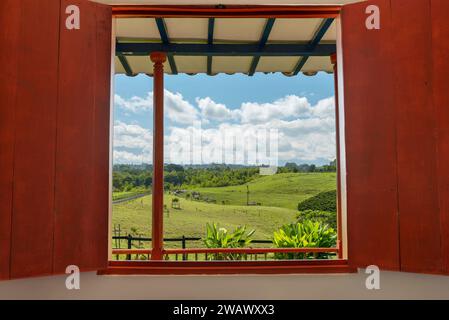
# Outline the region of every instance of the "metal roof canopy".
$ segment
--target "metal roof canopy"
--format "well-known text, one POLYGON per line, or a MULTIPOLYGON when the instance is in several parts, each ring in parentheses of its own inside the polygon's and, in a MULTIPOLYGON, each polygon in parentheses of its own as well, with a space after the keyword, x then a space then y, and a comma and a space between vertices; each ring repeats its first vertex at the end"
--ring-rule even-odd
MULTIPOLYGON (((164 66, 165 72, 171 74, 185 73, 190 74, 205 73, 209 75, 242 73, 252 75, 257 72, 269 73, 280 72, 291 77, 301 72, 307 75, 315 75, 318 71, 334 72, 329 56, 336 52, 336 25, 335 20, 340 10, 340 5, 274 6, 220 6, 113 6, 116 26, 116 53, 115 66, 116 74, 125 74, 131 77, 141 73, 152 75, 153 67, 148 54, 157 51, 167 52, 168 59, 164 66)), ((330 2, 341 4, 360 1, 358 0, 335 0, 330 2)))

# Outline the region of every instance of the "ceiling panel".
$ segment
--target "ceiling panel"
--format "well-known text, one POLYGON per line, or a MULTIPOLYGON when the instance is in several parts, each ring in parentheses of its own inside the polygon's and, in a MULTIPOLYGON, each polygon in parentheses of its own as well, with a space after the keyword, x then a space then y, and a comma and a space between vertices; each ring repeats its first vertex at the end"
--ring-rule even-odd
POLYGON ((175 60, 178 70, 178 72, 185 73, 206 73, 207 71, 207 57, 205 56, 177 56, 176 55, 175 60))
MULTIPOLYGON (((214 43, 224 42, 245 43, 258 43, 265 27, 267 19, 253 18, 221 18, 215 20, 214 43)), ((277 19, 267 42, 271 43, 294 42, 298 43, 310 41, 316 33, 322 23, 323 19, 277 19)), ((176 43, 206 43, 208 34, 208 18, 164 18, 170 41, 176 43)), ((160 35, 154 18, 116 18, 116 25, 117 36, 119 41, 155 41, 160 42, 160 35)), ((213 56, 212 73, 248 73, 250 68, 253 57, 247 56, 213 56)), ((281 72, 290 73, 298 63, 299 56, 283 57, 266 56, 260 58, 255 72, 281 72)), ((175 55, 175 61, 179 73, 207 73, 207 56, 187 56, 175 55)), ((301 71, 311 74, 320 71, 332 72, 332 66, 329 57, 311 57, 301 71)), ((135 56, 126 56, 134 73, 143 73, 152 74, 152 64, 149 57, 135 56)), ((329 42, 336 42, 336 23, 334 22, 322 40, 329 42)), ((115 59, 116 73, 126 73, 120 62, 115 59)), ((169 63, 165 62, 165 73, 171 73, 169 63)))
POLYGON ((165 18, 165 22, 167 29, 170 42, 189 42, 187 40, 201 40, 205 41, 207 39, 208 31, 208 19, 199 19, 181 18, 165 18))
POLYGON ((213 73, 247 73, 249 70, 252 61, 252 57, 230 57, 226 56, 226 57, 221 56, 219 57, 213 57, 213 64, 212 69, 213 73))
POLYGON ((266 23, 266 19, 259 19, 254 18, 250 19, 232 18, 222 18, 218 19, 215 19, 214 41, 224 41, 247 42, 257 42, 260 40, 264 27, 266 23))
POLYGON ((331 63, 330 57, 310 57, 306 63, 301 71, 304 72, 313 72, 320 71, 333 72, 333 66, 331 63))
POLYGON ((150 18, 121 18, 116 20, 116 36, 119 38, 156 39, 160 40, 160 36, 155 20, 150 18))
POLYGON ((116 74, 125 74, 126 72, 122 64, 118 58, 119 57, 115 57, 114 61, 115 71, 116 74))
POLYGON ((300 57, 261 57, 258 64, 256 71, 259 72, 290 72, 294 69, 298 62, 300 57))

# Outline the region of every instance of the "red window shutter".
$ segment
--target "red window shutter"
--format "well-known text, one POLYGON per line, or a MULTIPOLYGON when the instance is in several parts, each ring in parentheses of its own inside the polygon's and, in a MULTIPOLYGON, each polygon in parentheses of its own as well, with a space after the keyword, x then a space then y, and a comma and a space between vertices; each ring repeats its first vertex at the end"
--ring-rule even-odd
POLYGON ((17 54, 19 42, 20 11, 16 1, 12 0, 0 1, 0 43, 9 50, 2 50, 2 54, 0 54, 0 63, 3 67, 0 73, 0 280, 9 278, 10 257, 11 233, 12 195, 13 185, 14 134, 14 121, 15 115, 13 106, 15 101, 15 97, 17 78, 17 66, 18 58, 17 54))
POLYGON ((447 272, 448 220, 448 182, 448 131, 447 90, 443 89, 443 69, 449 67, 442 55, 447 55, 447 23, 440 11, 447 12, 447 4, 437 0, 428 1, 414 0, 376 0, 345 6, 342 15, 342 30, 344 58, 345 115, 347 159, 348 231, 348 257, 352 265, 360 267, 375 264, 383 268, 410 272, 439 273, 447 272), (365 26, 367 6, 375 4, 380 8, 381 30, 368 30, 365 26))
POLYGON ((442 267, 440 238, 441 238, 438 192, 436 138, 436 118, 432 97, 432 44, 431 1, 413 0, 395 0, 390 3, 393 20, 392 27, 394 31, 393 36, 395 62, 393 71, 395 82, 395 103, 397 114, 398 187, 400 218, 401 270, 413 272, 440 272, 442 267))
POLYGON ((18 1, 20 26, 17 30, 19 37, 19 45, 14 53, 17 57, 15 92, 14 103, 6 107, 14 109, 13 177, 10 258, 10 274, 12 278, 51 274, 52 268, 54 191, 56 122, 58 75, 59 4, 54 1, 45 0, 43 1, 18 1))
POLYGON ((443 269, 444 273, 449 274, 449 92, 448 88, 449 60, 449 21, 447 17, 449 10, 449 1, 445 0, 432 0, 431 6, 432 34, 433 72, 432 82, 437 124, 438 146, 437 161, 438 165, 439 193, 441 220, 441 243, 443 255, 443 269))
POLYGON ((81 14, 81 29, 75 31, 66 29, 64 20, 61 24, 60 55, 58 127, 56 157, 55 208, 54 271, 63 272, 68 264, 77 264, 82 270, 94 270, 106 266, 108 258, 108 210, 109 188, 109 126, 111 58, 111 37, 112 15, 111 8, 86 1, 61 0, 61 16, 64 16, 66 6, 75 4, 79 6, 81 14))
POLYGON ((374 264, 385 269, 399 270, 399 239, 397 197, 397 182, 395 112, 393 99, 394 89, 392 77, 392 63, 390 4, 390 0, 378 0, 349 5, 343 8, 341 17, 342 29, 345 128, 347 175, 348 258, 351 264, 358 267, 364 267, 374 264), (381 30, 367 30, 365 23, 367 16, 366 7, 371 4, 379 6, 381 14, 381 30))
POLYGON ((11 59, 5 77, 0 78, 2 125, 0 131, 1 152, 0 167, 1 206, 0 217, 1 232, 0 241, 0 279, 46 275, 64 272, 67 265, 77 265, 83 270, 96 270, 106 266, 108 250, 109 122, 111 39, 111 8, 83 0, 74 1, 54 0, 28 1, 7 0, 1 2, 0 40, 5 40, 12 50, 0 59, 11 59), (67 5, 77 5, 81 12, 81 30, 66 30, 65 21, 67 16, 65 12, 67 5))

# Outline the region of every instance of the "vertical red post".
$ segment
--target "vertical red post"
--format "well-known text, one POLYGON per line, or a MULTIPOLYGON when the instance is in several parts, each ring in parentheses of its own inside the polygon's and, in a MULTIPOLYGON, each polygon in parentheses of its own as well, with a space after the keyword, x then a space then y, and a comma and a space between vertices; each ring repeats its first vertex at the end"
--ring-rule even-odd
POLYGON ((341 181, 340 158, 340 144, 339 121, 339 109, 338 98, 339 100, 338 91, 338 78, 337 57, 336 53, 331 55, 331 63, 333 64, 334 74, 334 80, 335 110, 336 132, 336 156, 337 186, 336 191, 337 189, 337 234, 338 238, 337 241, 337 245, 339 249, 338 256, 341 259, 343 256, 342 238, 341 211, 341 181))
POLYGON ((154 63, 153 70, 153 144, 153 161, 152 198, 152 260, 161 260, 163 253, 163 208, 164 186, 164 104, 164 75, 163 64, 166 60, 166 54, 162 52, 153 52, 150 56, 151 61, 154 63))

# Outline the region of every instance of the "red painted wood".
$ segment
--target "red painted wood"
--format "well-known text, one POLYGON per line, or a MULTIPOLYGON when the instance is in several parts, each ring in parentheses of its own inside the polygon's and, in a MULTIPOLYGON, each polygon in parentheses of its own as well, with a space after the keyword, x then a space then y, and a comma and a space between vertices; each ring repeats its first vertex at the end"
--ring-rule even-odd
POLYGON ((438 176, 439 200, 441 224, 440 228, 441 232, 441 238, 443 265, 443 272, 449 275, 449 96, 447 75, 449 74, 449 21, 447 15, 449 11, 449 2, 446 0, 432 0, 431 5, 432 37, 433 66, 432 73, 433 100, 436 112, 438 141, 437 140, 438 151, 437 155, 438 167, 438 176))
MULTIPOLYGON (((371 264, 375 264, 384 269, 399 270, 399 245, 397 197, 396 137, 395 108, 392 97, 394 93, 391 69, 395 52, 392 48, 390 10, 390 0, 377 0, 344 6, 342 10, 343 53, 345 130, 347 175, 348 260, 352 266, 365 267, 371 264), (382 15, 381 30, 367 30, 365 23, 367 17, 365 13, 366 7, 371 4, 379 6, 382 15)), ((396 43, 393 48, 398 49, 396 43)))
MULTIPOLYGON (((448 100, 445 75, 448 68, 447 45, 448 26, 444 16, 448 4, 441 0, 393 0, 377 0, 345 7, 342 14, 343 31, 347 168, 349 260, 352 266, 365 266, 373 263, 387 269, 398 269, 400 260, 404 271, 440 273, 448 270, 448 140, 448 100), (375 3, 381 7, 382 27, 381 31, 367 31, 364 26, 366 4, 375 3), (400 212, 400 226, 398 222, 398 205, 400 212)), ((106 141, 109 130, 102 117, 109 119, 106 105, 109 81, 102 71, 108 69, 109 53, 104 61, 109 43, 99 43, 109 31, 106 11, 82 18, 82 26, 100 27, 89 36, 83 29, 77 34, 63 35, 60 44, 58 35, 68 31, 61 29, 59 0, 42 0, 38 2, 27 1, 20 14, 19 32, 21 49, 4 54, 3 59, 9 56, 12 63, 6 67, 5 75, 14 70, 12 86, 5 86, 4 78, 0 78, 1 102, 0 115, 13 120, 0 129, 0 170, 0 187, 5 188, 5 202, 0 204, 7 212, 10 192, 12 151, 14 151, 13 177, 11 253, 10 262, 0 262, 0 276, 7 274, 10 263, 12 278, 61 272, 67 264, 77 264, 84 270, 95 269, 105 265, 107 230, 104 213, 106 170, 109 163, 102 142, 106 141), (14 116, 2 106, 14 100, 14 116), (58 74, 58 55, 59 45, 61 65, 58 74), (99 194, 98 201, 92 200, 92 194, 99 194), (93 67, 94 73, 88 73, 87 66, 93 67), (10 148, 13 136, 15 149, 10 148), (9 130, 12 123, 15 136, 9 130), (86 47, 94 51, 87 54, 86 47)), ((205 273, 224 273, 258 272, 255 268, 224 268, 164 269, 162 265, 159 270, 129 267, 119 272, 205 273)), ((0 213, 1 230, 0 247, 8 249, 8 214, 0 213)), ((298 268, 290 266, 263 267, 259 272, 298 272, 298 268)), ((15 43, 14 34, 0 31, 0 39, 15 43)), ((82 11, 95 5, 80 0, 69 3, 81 5, 82 11)), ((14 24, 14 10, 1 20, 14 24)), ((0 9, 11 3, 3 1, 0 9)), ((2 251, 2 258, 10 254, 2 251)))
POLYGON ((328 5, 288 6, 272 6, 268 5, 258 6, 252 6, 238 5, 230 6, 228 5, 223 8, 218 8, 215 6, 198 6, 194 5, 176 6, 153 6, 145 5, 141 6, 125 5, 117 5, 113 7, 113 14, 117 17, 143 17, 186 18, 184 17, 193 18, 221 17, 224 18, 271 18, 336 18, 341 10, 341 5, 328 5))
POLYGON ((0 2, 0 43, 9 50, 3 50, 0 56, 0 64, 2 68, 0 75, 0 279, 9 279, 10 269, 11 224, 12 206, 13 176, 15 117, 15 104, 17 85, 17 68, 18 64, 17 53, 19 49, 19 36, 21 7, 21 3, 15 0, 6 0, 0 2))
MULTIPOLYGON (((228 253, 253 254, 276 253, 321 253, 325 252, 338 253, 340 249, 336 248, 189 248, 187 249, 163 249, 162 252, 163 255, 178 254, 187 254, 210 253, 228 253)), ((111 254, 118 254, 122 255, 127 254, 152 254, 153 250, 151 249, 113 249, 111 254)))
POLYGON ((435 110, 432 99, 432 53, 431 24, 430 1, 414 0, 393 0, 392 5, 393 27, 392 42, 395 48, 393 70, 395 83, 394 88, 394 94, 397 113, 398 195, 400 218, 401 270, 411 272, 441 272, 440 216, 438 201, 438 176, 436 164, 436 127, 435 110))
POLYGON ((189 248, 187 249, 167 249, 163 250, 163 254, 180 254, 185 253, 189 254, 196 253, 247 253, 253 254, 258 253, 271 253, 294 252, 319 253, 324 252, 330 252, 337 253, 339 248, 189 248))
POLYGON ((158 261, 136 262, 138 261, 111 262, 109 267, 104 270, 100 270, 98 274, 282 274, 305 273, 313 273, 317 274, 326 273, 349 273, 356 272, 356 269, 349 266, 346 261, 339 260, 327 261, 304 261, 261 261, 233 262, 229 261, 223 262, 192 262, 184 261, 180 262, 158 261))
POLYGON ((97 244, 91 254, 97 259, 92 267, 101 268, 107 263, 109 255, 109 206, 104 205, 110 201, 109 179, 110 177, 109 164, 111 163, 110 144, 111 125, 110 120, 111 90, 111 72, 112 16, 112 9, 106 6, 97 4, 96 13, 96 39, 96 59, 97 63, 96 70, 96 95, 94 119, 94 141, 97 143, 94 151, 94 188, 93 192, 97 195, 97 199, 94 203, 94 213, 92 217, 94 221, 92 233, 94 235, 99 229, 103 231, 94 237, 97 244))
POLYGON ((61 0, 61 15, 65 17, 65 7, 73 4, 79 6, 81 14, 81 30, 68 30, 63 19, 59 28, 61 35, 60 50, 58 127, 56 160, 55 221, 54 268, 56 273, 63 272, 67 266, 73 264, 79 266, 81 270, 96 270, 105 266, 107 262, 108 216, 109 131, 109 118, 111 41, 110 34, 112 17, 110 8, 84 0, 61 0))
POLYGON ((209 275, 226 274, 321 274, 354 273, 358 270, 347 265, 339 266, 297 266, 293 267, 284 265, 272 266, 237 267, 213 267, 203 268, 199 265, 191 267, 171 267, 165 266, 141 268, 129 267, 110 267, 97 273, 100 275, 194 275, 192 274, 202 275, 211 274, 209 275))
POLYGON ((44 0, 40 1, 21 1, 22 9, 20 20, 20 50, 13 52, 18 58, 15 126, 14 175, 12 228, 11 261, 11 277, 15 278, 48 274, 52 273, 53 246, 54 194, 56 119, 58 84, 57 80, 58 58, 59 12, 59 2, 54 0, 44 0))
POLYGON ((193 267, 196 265, 203 267, 223 266, 236 266, 234 267, 242 266, 246 267, 251 266, 275 266, 279 265, 290 266, 328 266, 343 265, 347 264, 347 261, 342 259, 328 260, 314 260, 287 260, 283 261, 275 260, 263 261, 265 260, 233 261, 172 261, 168 260, 160 261, 140 261, 136 260, 130 261, 110 261, 108 266, 113 267, 138 267, 161 266, 193 267))
POLYGON ((153 79, 153 136, 153 168, 152 197, 152 260, 158 260, 162 259, 163 243, 163 207, 164 185, 164 104, 164 79, 163 64, 166 59, 165 53, 155 52, 150 55, 151 60, 154 64, 153 79))

